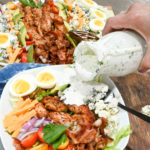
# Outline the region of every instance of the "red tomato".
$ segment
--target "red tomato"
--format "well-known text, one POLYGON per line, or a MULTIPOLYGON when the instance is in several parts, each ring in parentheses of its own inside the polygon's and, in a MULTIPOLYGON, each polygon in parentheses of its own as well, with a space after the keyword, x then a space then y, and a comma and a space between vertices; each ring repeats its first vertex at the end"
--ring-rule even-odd
POLYGON ((51 147, 50 145, 48 150, 54 150, 52 146, 51 147))
POLYGON ((52 8, 54 6, 54 2, 53 1, 49 1, 49 4, 52 8))
POLYGON ((26 52, 26 49, 25 48, 21 48, 19 53, 18 56, 21 56, 23 52, 26 52))
POLYGON ((72 21, 73 17, 72 18, 71 16, 67 18, 67 22, 69 23, 71 19, 72 21))
POLYGON ((45 141, 43 139, 44 134, 43 131, 44 127, 40 127, 38 130, 37 135, 38 133, 38 138, 41 142, 45 143, 45 141))
POLYGON ((69 145, 64 149, 62 150, 73 150, 73 144, 70 142, 69 141, 69 145))
POLYGON ((25 40, 30 41, 32 40, 32 36, 29 32, 28 34, 29 38, 25 40))
POLYGON ((38 136, 37 137, 37 132, 35 133, 33 133, 25 137, 21 142, 22 146, 27 148, 31 147, 36 143, 38 136))
POLYGON ((60 13, 59 12, 58 8, 55 6, 52 7, 52 12, 56 14, 60 13))
POLYGON ((23 63, 27 63, 28 62, 27 57, 27 53, 25 52, 24 51, 21 55, 21 62, 23 63))
POLYGON ((34 41, 26 41, 27 46, 34 44, 34 41))

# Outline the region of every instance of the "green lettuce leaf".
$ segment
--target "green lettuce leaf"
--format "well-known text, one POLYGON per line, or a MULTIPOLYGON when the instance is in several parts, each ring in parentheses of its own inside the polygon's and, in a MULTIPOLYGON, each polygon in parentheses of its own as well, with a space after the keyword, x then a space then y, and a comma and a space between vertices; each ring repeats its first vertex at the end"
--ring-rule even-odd
POLYGON ((113 142, 107 146, 104 150, 118 150, 120 149, 116 148, 117 145, 122 138, 126 137, 132 133, 131 128, 130 130, 130 126, 126 126, 128 127, 123 127, 115 134, 114 138, 114 142, 113 142))

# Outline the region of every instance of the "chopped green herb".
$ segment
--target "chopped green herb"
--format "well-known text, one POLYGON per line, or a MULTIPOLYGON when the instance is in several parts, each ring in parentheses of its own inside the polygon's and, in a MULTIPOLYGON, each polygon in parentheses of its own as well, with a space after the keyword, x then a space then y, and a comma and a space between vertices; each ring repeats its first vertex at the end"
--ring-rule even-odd
POLYGON ((63 134, 68 128, 68 127, 60 125, 49 123, 51 124, 46 125, 43 130, 44 136, 43 138, 45 142, 49 144, 50 145, 54 144, 63 134))
POLYGON ((37 7, 40 8, 42 7, 43 3, 40 1, 37 2, 37 7))
POLYGON ((102 65, 104 64, 103 61, 100 61, 99 64, 102 65))

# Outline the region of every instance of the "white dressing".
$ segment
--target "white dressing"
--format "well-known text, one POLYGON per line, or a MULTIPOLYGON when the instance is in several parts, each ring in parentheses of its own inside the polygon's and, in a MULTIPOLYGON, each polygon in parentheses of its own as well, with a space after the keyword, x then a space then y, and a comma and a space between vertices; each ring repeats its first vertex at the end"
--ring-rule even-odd
POLYGON ((79 44, 75 50, 74 57, 75 55, 75 68, 77 73, 84 81, 93 80, 96 75, 101 74, 107 75, 110 76, 121 76, 126 75, 133 72, 137 70, 144 55, 146 51, 146 45, 144 40, 137 34, 133 32, 125 31, 118 31, 109 34, 103 37, 99 40, 96 42, 92 42, 84 41, 79 44))

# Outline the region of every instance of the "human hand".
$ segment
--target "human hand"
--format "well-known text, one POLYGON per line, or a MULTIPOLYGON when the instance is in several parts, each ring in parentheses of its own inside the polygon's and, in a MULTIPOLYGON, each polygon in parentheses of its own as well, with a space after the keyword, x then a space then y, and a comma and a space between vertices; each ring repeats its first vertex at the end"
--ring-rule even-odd
POLYGON ((106 24, 104 29, 103 34, 104 35, 117 30, 129 29, 133 30, 137 32, 145 39, 147 43, 148 49, 140 65, 139 70, 140 72, 144 72, 148 69, 150 69, 150 4, 144 3, 135 3, 131 5, 128 10, 117 15, 116 16, 109 19, 108 20, 106 24))

